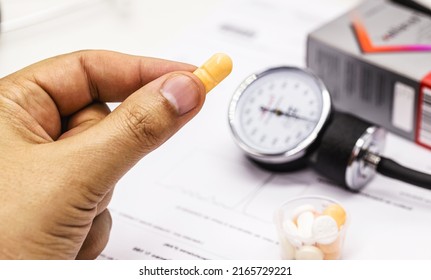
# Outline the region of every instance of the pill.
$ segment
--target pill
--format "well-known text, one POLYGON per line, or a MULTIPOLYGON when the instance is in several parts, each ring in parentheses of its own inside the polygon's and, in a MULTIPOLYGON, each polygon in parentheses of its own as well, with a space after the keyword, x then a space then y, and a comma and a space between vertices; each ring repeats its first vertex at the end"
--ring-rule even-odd
POLYGON ((323 215, 327 215, 332 217, 336 222, 338 226, 338 228, 341 228, 342 225, 344 225, 346 218, 346 213, 345 211, 340 205, 336 204, 330 204, 322 213, 323 215))
POLYGON ((328 244, 332 243, 337 239, 338 235, 338 226, 336 221, 330 216, 326 215, 322 215, 314 219, 312 226, 312 235, 316 242, 320 244, 328 244))
POLYGON ((282 236, 280 236, 279 241, 280 239, 281 251, 281 255, 283 259, 289 260, 294 259, 296 251, 294 246, 284 237, 282 236))
POLYGON ((318 243, 317 246, 324 254, 331 254, 340 251, 342 244, 341 239, 343 239, 339 236, 334 242, 327 244, 322 244, 318 243))
POLYGON ((300 260, 322 260, 324 257, 324 255, 322 251, 318 248, 314 246, 309 246, 305 245, 307 246, 303 246, 297 250, 296 251, 295 255, 295 259, 300 260))
POLYGON ((314 206, 310 204, 306 204, 299 206, 295 208, 292 212, 292 220, 296 221, 297 217, 304 212, 308 211, 311 212, 316 212, 316 210, 314 206))
POLYGON ((298 235, 302 242, 306 243, 307 244, 311 244, 315 242, 312 239, 312 229, 314 221, 314 214, 310 211, 306 211, 299 215, 297 219, 298 235))
POLYGON ((285 220, 283 223, 283 228, 285 235, 285 236, 292 245, 296 247, 300 247, 302 244, 302 243, 299 237, 298 230, 298 229, 295 223, 291 220, 285 220))
POLYGON ((324 258, 322 259, 327 260, 337 260, 341 258, 341 252, 339 251, 331 253, 327 254, 324 254, 324 258))
POLYGON ((195 75, 201 80, 205 87, 207 94, 211 90, 230 74, 232 70, 232 62, 231 58, 227 55, 222 53, 217 53, 211 57, 201 66, 192 73, 195 75))

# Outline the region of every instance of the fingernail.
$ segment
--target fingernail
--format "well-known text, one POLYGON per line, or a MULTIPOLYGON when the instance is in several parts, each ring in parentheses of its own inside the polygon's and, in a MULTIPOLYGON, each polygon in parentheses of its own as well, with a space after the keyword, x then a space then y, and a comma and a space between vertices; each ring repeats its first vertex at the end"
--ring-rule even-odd
POLYGON ((199 101, 199 89, 195 82, 191 78, 186 75, 179 74, 171 77, 162 84, 161 93, 172 105, 175 108, 179 115, 182 115, 188 112, 197 106, 199 101))

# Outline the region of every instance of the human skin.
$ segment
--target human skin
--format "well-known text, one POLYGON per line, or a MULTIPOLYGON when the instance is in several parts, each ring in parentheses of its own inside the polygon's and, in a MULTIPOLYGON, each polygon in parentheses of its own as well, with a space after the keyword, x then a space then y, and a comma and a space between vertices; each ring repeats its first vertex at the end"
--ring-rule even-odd
POLYGON ((158 59, 128 55, 106 51, 80 51, 44 60, 0 79, 0 129, 2 136, 0 140, 0 168, 2 175, 0 179, 0 259, 95 259, 108 243, 111 219, 107 206, 112 196, 115 184, 131 167, 147 154, 158 147, 198 113, 206 99, 204 85, 192 73, 197 67, 188 64, 158 59), (105 102, 123 102, 111 113, 105 102))

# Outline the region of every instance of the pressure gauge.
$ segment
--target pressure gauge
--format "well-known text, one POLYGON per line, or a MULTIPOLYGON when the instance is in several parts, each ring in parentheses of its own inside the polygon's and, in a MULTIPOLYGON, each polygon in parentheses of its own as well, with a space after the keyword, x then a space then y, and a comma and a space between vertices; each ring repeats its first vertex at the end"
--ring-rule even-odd
POLYGON ((431 190, 431 175, 412 170, 380 155, 384 148, 386 131, 382 128, 347 113, 340 112, 331 109, 331 101, 329 93, 319 78, 307 70, 293 67, 279 67, 267 70, 261 73, 249 76, 234 93, 229 108, 228 116, 232 133, 236 142, 249 158, 264 168, 275 171, 289 171, 306 165, 310 166, 323 176, 352 191, 358 191, 368 183, 374 176, 378 172, 383 175, 410 183, 431 190))
POLYGON ((329 94, 324 85, 316 76, 306 70, 293 67, 280 67, 270 69, 259 74, 251 75, 242 83, 234 94, 229 109, 229 123, 236 141, 249 157, 262 164, 275 164, 274 168, 280 164, 288 164, 292 166, 301 161, 311 148, 330 115, 331 109, 331 103, 329 94))
POLYGON ((351 115, 331 110, 331 101, 329 93, 322 81, 308 70, 292 67, 277 67, 248 77, 233 94, 228 113, 231 130, 236 142, 249 158, 260 166, 273 171, 288 171, 309 165, 324 176, 343 186, 355 191, 361 188, 375 175, 377 163, 375 160, 382 150, 385 142, 385 130, 351 115))

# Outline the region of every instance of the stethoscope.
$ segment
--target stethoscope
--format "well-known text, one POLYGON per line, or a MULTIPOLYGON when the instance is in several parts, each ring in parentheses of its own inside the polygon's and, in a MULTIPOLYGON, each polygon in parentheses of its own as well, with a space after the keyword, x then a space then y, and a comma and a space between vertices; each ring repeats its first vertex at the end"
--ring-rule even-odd
POLYGON ((277 67, 250 76, 243 81, 234 93, 230 103, 228 115, 231 131, 237 144, 251 160, 259 166, 268 170, 283 172, 310 166, 322 175, 352 191, 360 191, 377 173, 431 190, 431 176, 402 166, 390 159, 381 156, 385 143, 386 131, 382 128, 345 113, 338 112, 332 108, 330 94, 321 80, 308 70, 294 67, 277 67))

